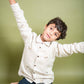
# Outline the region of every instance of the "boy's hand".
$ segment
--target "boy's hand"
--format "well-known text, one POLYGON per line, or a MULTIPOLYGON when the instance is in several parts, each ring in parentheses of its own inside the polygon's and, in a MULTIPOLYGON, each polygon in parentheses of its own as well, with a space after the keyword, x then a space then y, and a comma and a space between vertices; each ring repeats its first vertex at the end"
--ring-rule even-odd
POLYGON ((9 2, 11 5, 16 3, 16 1, 14 0, 9 0, 9 2))
POLYGON ((15 83, 9 83, 12 84, 18 84, 18 82, 13 82, 15 83))

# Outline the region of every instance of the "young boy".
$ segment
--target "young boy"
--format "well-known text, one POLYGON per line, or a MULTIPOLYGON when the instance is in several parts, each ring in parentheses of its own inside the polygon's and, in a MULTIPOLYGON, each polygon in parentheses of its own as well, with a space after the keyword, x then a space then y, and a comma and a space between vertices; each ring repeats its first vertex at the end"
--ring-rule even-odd
MULTIPOLYGON (((42 34, 38 35, 34 32, 32 32, 32 30, 27 23, 27 22, 24 17, 23 11, 20 8, 18 4, 15 0, 9 0, 10 3, 16 19, 18 26, 19 29, 21 33, 22 37, 24 41, 24 50, 23 55, 20 66, 18 74, 20 75, 18 76, 23 76, 24 78, 17 84, 52 84, 54 79, 54 74, 52 70, 53 64, 55 60, 56 57, 61 57, 70 55, 74 53, 84 53, 84 42, 69 44, 63 44, 63 45, 57 42, 56 40, 63 39, 64 39, 66 35, 67 27, 65 23, 59 18, 58 17, 53 19, 47 23, 47 26, 46 24, 45 29, 42 34)), ((14 84, 16 84, 15 82, 14 84)))

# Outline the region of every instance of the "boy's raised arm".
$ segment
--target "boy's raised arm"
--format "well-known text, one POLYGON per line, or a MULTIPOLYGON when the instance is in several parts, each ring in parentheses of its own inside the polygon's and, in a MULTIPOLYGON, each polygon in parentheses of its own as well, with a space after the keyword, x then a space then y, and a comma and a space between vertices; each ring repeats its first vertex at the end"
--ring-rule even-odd
POLYGON ((16 3, 16 1, 14 0, 9 0, 9 2, 11 5, 16 3))
POLYGON ((10 4, 14 15, 18 26, 18 28, 24 41, 24 43, 27 42, 25 43, 29 42, 30 43, 32 39, 31 39, 33 34, 35 33, 32 33, 32 30, 29 26, 27 22, 27 21, 24 16, 24 12, 20 7, 18 3, 17 4, 15 0, 9 0, 9 2, 10 4))

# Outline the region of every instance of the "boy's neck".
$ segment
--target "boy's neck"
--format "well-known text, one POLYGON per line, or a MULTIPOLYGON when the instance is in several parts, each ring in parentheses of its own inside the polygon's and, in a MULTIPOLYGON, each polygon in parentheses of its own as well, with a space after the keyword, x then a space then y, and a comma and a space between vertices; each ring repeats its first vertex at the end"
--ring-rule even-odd
POLYGON ((43 43, 44 42, 48 42, 43 39, 43 35, 41 33, 40 37, 43 43))

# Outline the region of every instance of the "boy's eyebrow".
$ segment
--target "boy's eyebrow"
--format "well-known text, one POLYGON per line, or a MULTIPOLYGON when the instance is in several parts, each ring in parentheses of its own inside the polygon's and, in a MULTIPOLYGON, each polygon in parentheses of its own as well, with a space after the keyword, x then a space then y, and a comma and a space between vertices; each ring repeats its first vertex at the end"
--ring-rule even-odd
POLYGON ((55 28, 57 27, 55 26, 51 26, 55 28))

